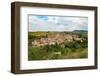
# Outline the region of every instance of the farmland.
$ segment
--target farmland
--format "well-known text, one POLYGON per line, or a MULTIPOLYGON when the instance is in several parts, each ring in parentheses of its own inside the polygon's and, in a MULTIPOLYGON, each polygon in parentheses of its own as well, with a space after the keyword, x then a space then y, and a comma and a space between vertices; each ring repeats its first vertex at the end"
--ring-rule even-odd
POLYGON ((42 31, 38 32, 29 32, 28 35, 28 60, 45 60, 60 59, 72 59, 87 58, 88 56, 88 36, 87 38, 88 34, 87 31, 83 31, 75 30, 76 31, 68 32, 40 32, 42 31))

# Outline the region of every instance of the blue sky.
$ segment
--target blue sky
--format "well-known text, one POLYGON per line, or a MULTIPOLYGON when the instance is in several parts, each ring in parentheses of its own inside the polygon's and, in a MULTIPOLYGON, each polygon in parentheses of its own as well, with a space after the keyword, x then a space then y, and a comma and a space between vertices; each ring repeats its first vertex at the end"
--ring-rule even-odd
POLYGON ((48 16, 36 16, 37 19, 44 20, 48 20, 49 19, 48 16))
POLYGON ((86 17, 71 17, 67 16, 69 17, 65 16, 67 17, 61 16, 46 16, 40 15, 42 16, 38 15, 37 16, 35 15, 30 15, 29 18, 29 30, 30 32, 37 31, 66 31, 81 30, 88 30, 88 18, 86 17))

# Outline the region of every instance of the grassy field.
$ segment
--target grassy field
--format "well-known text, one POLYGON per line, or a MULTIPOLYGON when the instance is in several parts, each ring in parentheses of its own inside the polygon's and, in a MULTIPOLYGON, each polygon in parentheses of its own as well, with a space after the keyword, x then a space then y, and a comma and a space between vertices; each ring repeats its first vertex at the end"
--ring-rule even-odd
POLYGON ((74 32, 29 32, 28 37, 28 60, 45 60, 60 59, 74 59, 83 58, 87 58, 88 56, 88 49, 87 42, 88 44, 87 32, 78 32, 80 31, 76 32, 76 31, 74 32), (53 44, 50 44, 50 41, 53 41, 53 44), (34 45, 36 42, 38 45, 34 45), (39 44, 43 44, 41 45, 39 46, 39 44), (42 40, 40 43, 41 38, 42 40), (51 39, 51 40, 48 39, 52 38, 51 39), (44 39, 44 43, 43 41, 44 39))

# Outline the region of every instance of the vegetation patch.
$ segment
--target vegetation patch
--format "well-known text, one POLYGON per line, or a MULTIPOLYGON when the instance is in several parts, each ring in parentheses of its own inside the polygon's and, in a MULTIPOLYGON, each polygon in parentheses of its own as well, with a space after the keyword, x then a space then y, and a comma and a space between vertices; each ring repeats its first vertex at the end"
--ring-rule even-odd
POLYGON ((88 36, 86 31, 75 31, 71 32, 29 32, 28 37, 28 60, 44 60, 59 59, 71 59, 86 58, 88 57, 88 48, 87 50, 88 46, 88 40, 87 36, 88 36))

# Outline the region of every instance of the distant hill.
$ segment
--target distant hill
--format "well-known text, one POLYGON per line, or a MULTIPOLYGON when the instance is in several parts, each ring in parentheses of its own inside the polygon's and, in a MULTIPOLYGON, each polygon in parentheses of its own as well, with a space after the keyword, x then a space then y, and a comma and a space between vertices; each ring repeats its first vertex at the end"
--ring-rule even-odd
POLYGON ((75 30, 72 32, 89 32, 86 30, 75 30))

